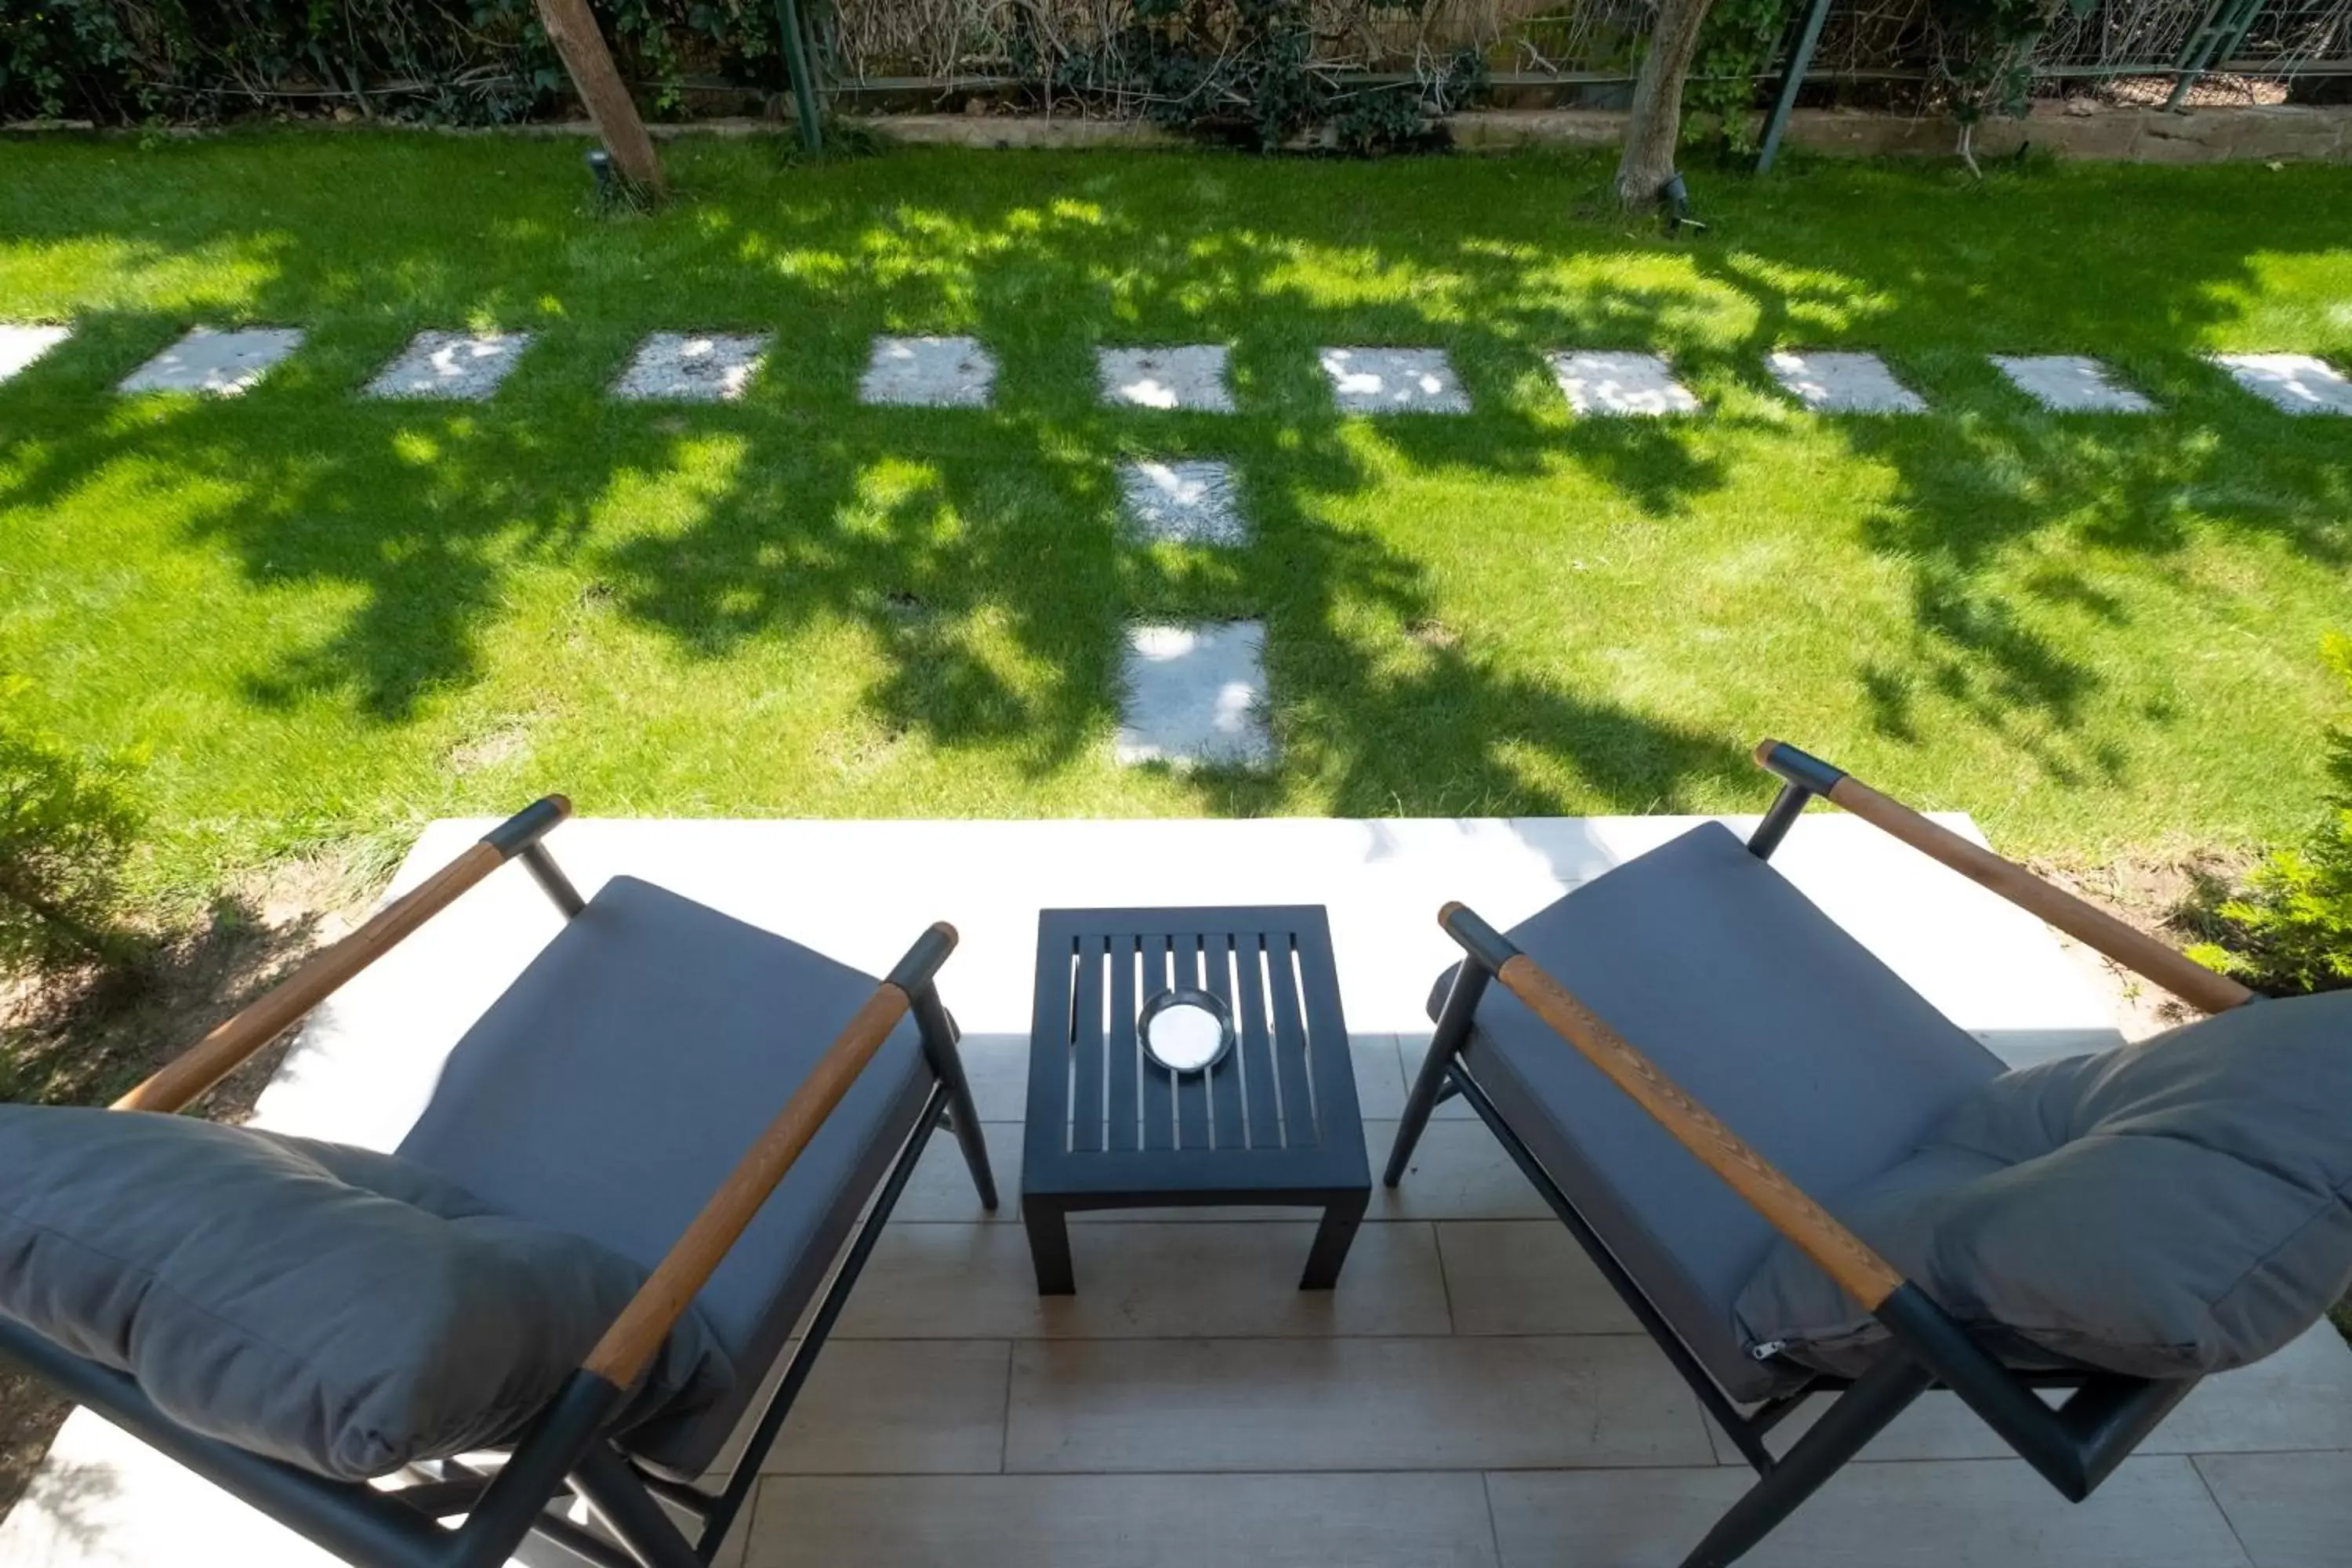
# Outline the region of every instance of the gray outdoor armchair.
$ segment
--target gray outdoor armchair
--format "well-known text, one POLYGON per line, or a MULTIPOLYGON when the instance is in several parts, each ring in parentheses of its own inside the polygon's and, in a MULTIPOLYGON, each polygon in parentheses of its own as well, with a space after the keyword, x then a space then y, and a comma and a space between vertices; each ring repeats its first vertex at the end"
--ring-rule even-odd
POLYGON ((714 1556, 932 1131, 951 1124, 985 1206, 997 1204, 979 1123, 933 977, 957 938, 935 925, 881 981, 648 884, 620 877, 583 901, 540 843, 570 807, 553 796, 517 816, 121 1100, 117 1112, 177 1112, 393 945, 509 858, 522 858, 567 924, 454 1048, 429 1105, 394 1156, 164 1117, 11 1106, 0 1123, 0 1246, 13 1263, 0 1353, 336 1554, 371 1568, 489 1568, 534 1533, 603 1568, 707 1565, 714 1556), (178 1298, 210 1289, 326 1348, 307 1361, 268 1362, 277 1345, 221 1342, 213 1313, 184 1311, 178 1298), (373 1378, 321 1363, 379 1353, 412 1331, 372 1295, 446 1318, 435 1344, 460 1350, 445 1373, 393 1365, 373 1378), (155 1253, 142 1271, 80 1280, 92 1249, 55 1246, 55 1227, 80 1225, 131 1237, 155 1253), (487 1290, 498 1305, 579 1337, 536 1384, 501 1363, 549 1353, 507 1322, 470 1333, 487 1290), (384 1382, 401 1385, 392 1415, 499 1437, 503 1466, 474 1468, 450 1444, 386 1429, 384 1382), (187 1214, 192 1247, 175 1247, 173 1210, 226 1194, 267 1215, 187 1214), (184 1341, 212 1359, 194 1368, 142 1359, 184 1341), (353 1225, 391 1237, 383 1250, 340 1250, 353 1225), (750 1437, 722 1474, 706 1474, 746 1421, 750 1437), (621 1544, 566 1517, 576 1496, 621 1544), (485 1389, 535 1388, 523 1407, 503 1408, 485 1389), (322 1433, 320 1376, 341 1403, 322 1433), (194 1173, 176 1199, 170 1173, 194 1173))
POLYGON ((2208 1373, 2259 1357, 2309 1326, 2352 1282, 2352 995, 2246 1005, 2254 994, 1796 749, 1766 741, 1757 757, 1784 785, 1749 839, 1708 823, 1578 888, 1504 935, 1457 904, 1440 918, 1466 955, 1431 995, 1436 1031, 1404 1110, 1384 1180, 1397 1185, 1436 1103, 1458 1094, 1491 1129, 1760 1477, 1689 1555, 1685 1568, 1721 1568, 1752 1548, 1926 1391, 1949 1388, 2070 1500, 2086 1497, 2208 1373), (1783 879, 1768 858, 1812 797, 1825 796, 2217 1016, 2137 1048, 2011 1073, 1783 879), (1834 1402, 1783 1455, 1765 1437, 1810 1398, 1834 1402))

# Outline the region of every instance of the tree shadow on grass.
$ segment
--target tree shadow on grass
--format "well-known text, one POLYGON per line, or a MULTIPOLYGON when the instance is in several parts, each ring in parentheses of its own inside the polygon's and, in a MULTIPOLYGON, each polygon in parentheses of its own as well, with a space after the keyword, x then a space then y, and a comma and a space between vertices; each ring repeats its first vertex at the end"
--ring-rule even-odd
MULTIPOLYGON (((1265 617, 1285 764, 1272 782, 1195 775, 1182 786, 1199 808, 1428 812, 1672 809, 1745 793, 1744 742, 1597 684, 1569 682, 1496 657, 1477 623, 1421 637, 1445 604, 1429 556, 1349 520, 1352 499, 1399 476, 1591 481, 1624 517, 1671 529, 1774 458, 1785 420, 1760 356, 1782 344, 1948 338, 1967 304, 1934 224, 1897 213, 1867 248, 1832 245, 1761 205, 1730 240, 1676 248, 1558 222, 1522 165, 1262 165, 1216 159, 967 161, 918 156, 780 174, 740 148, 680 150, 681 207, 656 219, 599 229, 557 181, 571 154, 512 144, 388 154, 398 188, 464 162, 522 167, 492 204, 456 185, 428 215, 394 206, 356 243, 327 184, 357 153, 283 145, 298 220, 153 219, 142 245, 250 251, 255 262, 213 304, 95 318, 41 385, 66 400, 14 446, 0 510, 29 515, 144 475, 174 484, 182 540, 233 552, 251 590, 339 598, 347 607, 269 626, 246 648, 247 700, 280 714, 340 702, 392 729, 486 679, 480 641, 533 580, 559 575, 715 678, 748 654, 828 630, 862 648, 859 707, 885 737, 916 733, 944 754, 988 748, 1032 781, 1080 766, 1113 726, 1119 626, 1132 619, 1265 617), (110 381, 203 312, 317 325, 305 353, 236 405, 118 405, 110 381), (1129 546, 1117 520, 1115 463, 1135 455, 1226 457, 1242 470, 1258 535, 1234 556, 1129 546), (656 409, 613 405, 602 391, 643 331, 698 326, 777 330, 770 370, 740 405, 656 409), (359 404, 352 394, 416 329, 478 320, 542 334, 507 390, 480 408, 359 404), (975 332, 1002 363, 995 408, 982 412, 859 408, 847 395, 877 331, 975 332), (1313 351, 1361 342, 1444 346, 1475 399, 1466 418, 1339 419, 1313 351), (1149 415, 1097 406, 1094 345, 1231 342, 1242 416, 1149 415), (1695 420, 1570 420, 1543 356, 1559 348, 1664 349, 1712 409, 1695 420), (1466 203, 1452 185, 1514 194, 1514 205, 1466 203)), ((2067 778, 2119 776, 2126 760, 2083 727, 2111 694, 2095 668, 2043 625, 2052 607, 2126 627, 2132 603, 2063 559, 2076 546, 2161 564, 2218 522, 2340 564, 2344 469, 2301 432, 2282 433, 2173 362, 2244 267, 2152 263, 2126 249, 2128 299, 2086 300, 2085 335, 2159 319, 2171 352, 2133 327, 2134 352, 2188 394, 2158 425, 2097 426, 2025 415, 1949 358, 1904 365, 1956 413, 1840 425, 1846 450, 1894 475, 1894 490, 1859 518, 1823 518, 1824 539, 1860 546, 1908 574, 1907 639, 1858 658, 1844 679, 1874 734, 1900 744, 1960 720, 2067 778), (2246 441, 2278 475, 2266 500, 2231 491, 2246 441)), ((1463 517, 1509 550, 1514 518, 1463 517)), ((721 809, 792 809, 793 802, 728 797, 721 809)), ((26 232, 80 241, 62 216, 26 232)))

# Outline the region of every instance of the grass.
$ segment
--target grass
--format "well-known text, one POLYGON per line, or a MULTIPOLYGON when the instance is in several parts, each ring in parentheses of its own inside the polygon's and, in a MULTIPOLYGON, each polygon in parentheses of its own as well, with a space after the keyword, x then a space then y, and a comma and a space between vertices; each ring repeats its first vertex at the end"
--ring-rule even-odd
POLYGON ((1709 233, 1673 243, 1575 213, 1602 187, 1603 165, 1566 156, 1328 163, 1191 154, 912 153, 792 169, 772 144, 688 141, 667 151, 682 200, 655 218, 595 218, 575 144, 486 138, 269 133, 142 148, 130 142, 0 143, 0 320, 73 320, 77 337, 0 391, 0 668, 30 674, 29 718, 80 744, 139 749, 153 826, 147 882, 184 889, 319 841, 383 838, 437 814, 497 812, 558 786, 594 814, 1032 816, 1164 813, 1519 814, 1756 809, 1767 795, 1745 746, 1778 732, 1925 806, 1969 808, 2007 849, 2090 857, 2172 841, 2249 843, 2300 829, 2318 795, 2318 731, 2336 701, 2317 649, 2351 605, 2352 426, 2272 411, 2201 361, 2209 349, 2298 349, 2352 363, 2352 169, 2025 167, 1973 187, 1939 166, 1803 164, 1767 183, 1703 178, 1709 233), (1282 766, 1262 781, 1111 767, 1118 626, 1134 616, 1264 616, 1282 766), (1234 460, 1259 538, 1231 557, 1118 542, 1116 463, 1165 454, 1234 460), (739 405, 648 409, 602 396, 640 334, 663 326, 774 331, 770 368, 739 405), (364 403, 352 395, 419 328, 472 323, 540 334, 499 398, 479 407, 364 403), (301 325, 305 350, 240 400, 121 399, 112 383, 197 321, 301 325), (991 411, 863 409, 852 395, 872 332, 976 331, 1003 367, 991 411), (1444 345, 1476 403, 1468 418, 1340 420, 1319 381, 1318 344, 1444 345), (1239 416, 1115 413, 1094 402, 1095 343, 1233 342, 1239 416), (1662 348, 1711 411, 1689 421, 1570 421, 1540 358, 1558 346, 1662 348), (1874 347, 1937 408, 1925 418, 1817 418, 1790 409, 1762 373, 1771 347, 1874 347), (2046 416, 2006 386, 1983 354, 2096 353, 2163 407, 2147 419, 2046 416))

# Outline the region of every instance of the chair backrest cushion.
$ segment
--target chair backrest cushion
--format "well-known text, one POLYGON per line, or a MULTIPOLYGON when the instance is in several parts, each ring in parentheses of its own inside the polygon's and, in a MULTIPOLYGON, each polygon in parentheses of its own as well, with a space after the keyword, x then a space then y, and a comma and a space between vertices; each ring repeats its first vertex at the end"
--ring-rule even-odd
MULTIPOLYGON (((2352 993, 2251 1004, 2131 1047, 2007 1073, 1961 1100, 1921 1148, 1886 1173, 1829 1201, 1829 1207, 1906 1276, 2014 1363, 2083 1365, 2150 1378, 2192 1376, 2249 1363, 2285 1345, 2352 1288, 2352 993)), ((1806 1259, 1783 1243, 1745 1288, 1738 1310, 1751 1347, 1780 1343, 1801 1363, 1853 1376, 1881 1352, 1885 1332, 1806 1259)))
MULTIPOLYGON (((593 1241, 495 1215, 455 1183, 398 1157, 179 1116, 0 1105, 0 1309, 70 1352, 131 1374, 163 1413, 188 1428, 333 1478, 364 1480, 416 1462, 511 1441, 551 1397, 646 1278, 642 1268, 593 1241)), ((623 1426, 717 1399, 732 1380, 732 1367, 696 1315, 688 1315, 634 1400, 623 1426)))

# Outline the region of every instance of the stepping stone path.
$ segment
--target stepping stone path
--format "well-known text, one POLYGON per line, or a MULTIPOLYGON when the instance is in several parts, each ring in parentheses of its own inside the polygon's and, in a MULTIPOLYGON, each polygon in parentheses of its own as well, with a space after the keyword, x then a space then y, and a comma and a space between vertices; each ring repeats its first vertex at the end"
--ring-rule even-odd
POLYGON ((1137 536, 1145 542, 1213 546, 1238 546, 1246 543, 1249 531, 1238 509, 1235 479, 1228 463, 1213 460, 1162 462, 1146 460, 1123 465, 1120 476, 1125 511, 1137 536))
POLYGON ((1230 413, 1235 408, 1225 380, 1228 351, 1224 345, 1194 345, 1140 349, 1097 349, 1097 356, 1103 402, 1115 405, 1230 413))
POLYGON ((7 381, 70 337, 70 329, 55 326, 0 324, 0 384, 7 381))
POLYGON ((2048 409, 2058 412, 2105 412, 2143 414, 2153 411, 2151 403, 2138 392, 2116 383, 2101 363, 2092 358, 2074 355, 2015 356, 1992 355, 1992 362, 2016 387, 2048 409))
POLYGON ((1209 768, 1262 771, 1272 767, 1276 752, 1267 722, 1263 623, 1240 621, 1184 626, 1141 625, 1129 627, 1122 667, 1123 700, 1115 745, 1115 760, 1123 765, 1160 763, 1182 771, 1209 768))
POLYGON ((2213 354, 2212 361, 2227 370, 2242 388, 2292 415, 2317 414, 2352 415, 2352 381, 2326 362, 2314 356, 2285 353, 2213 354))
POLYGON ((532 337, 528 332, 479 334, 445 331, 429 331, 417 334, 404 353, 364 388, 364 396, 393 399, 448 399, 477 401, 488 399, 512 369, 532 337))
POLYGON ((1460 386, 1444 352, 1438 349, 1342 347, 1320 350, 1320 364, 1332 384, 1335 399, 1342 414, 1415 413, 1467 414, 1471 403, 1460 386))
POLYGON ((870 405, 956 407, 983 407, 990 404, 998 366, 977 339, 964 336, 882 337, 874 340, 869 364, 859 385, 859 401, 870 405))
POLYGON ((223 331, 199 327, 126 377, 118 387, 122 393, 179 392, 226 396, 240 395, 258 382, 271 367, 296 352, 305 337, 301 330, 264 328, 223 331))
POLYGON ((1579 416, 1651 416, 1697 412, 1701 406, 1696 397, 1674 379, 1668 362, 1659 356, 1639 353, 1574 351, 1548 355, 1556 380, 1574 413, 1579 416))
POLYGON ((1823 413, 1916 414, 1927 412, 1926 401, 1900 383, 1876 355, 1859 352, 1779 352, 1769 356, 1768 366, 1775 380, 1811 411, 1823 413))
POLYGON ((698 334, 656 331, 646 339, 612 392, 624 400, 656 402, 717 402, 740 400, 761 364, 772 339, 770 334, 698 334))

